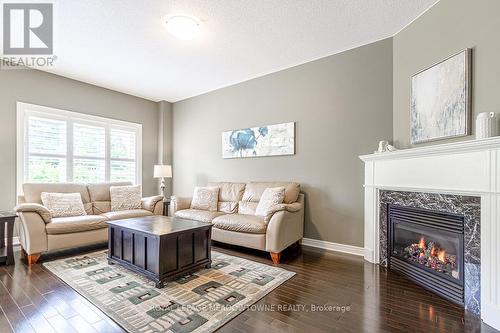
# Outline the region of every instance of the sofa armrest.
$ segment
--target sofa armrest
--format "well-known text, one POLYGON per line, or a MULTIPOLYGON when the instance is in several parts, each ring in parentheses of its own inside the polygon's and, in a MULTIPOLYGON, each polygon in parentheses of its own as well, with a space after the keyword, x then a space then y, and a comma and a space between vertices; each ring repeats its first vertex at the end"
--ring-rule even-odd
POLYGON ((18 213, 25 212, 31 212, 39 214, 42 219, 45 223, 50 223, 52 219, 52 216, 49 210, 44 206, 40 204, 34 203, 23 203, 18 205, 13 209, 18 213))
POLYGON ((175 216, 175 212, 179 211, 180 210, 189 209, 191 205, 191 202, 192 198, 175 196, 171 196, 170 209, 169 215, 171 216, 175 216))
POLYGON ((161 215, 162 210, 163 196, 160 195, 145 197, 141 199, 141 204, 142 208, 149 211, 154 213, 158 212, 158 211, 157 204, 158 206, 158 203, 161 208, 160 213, 157 215, 161 215))
POLYGON ((267 214, 264 218, 266 222, 269 222, 274 214, 281 211, 286 211, 292 213, 299 212, 302 208, 303 210, 303 204, 299 202, 293 202, 295 203, 287 204, 279 204, 271 206, 267 214))
POLYGON ((18 211, 19 221, 19 235, 21 246, 25 250, 27 254, 34 254, 43 252, 47 251, 47 243, 46 224, 42 218, 37 212, 29 211, 18 211))
POLYGON ((297 202, 289 205, 283 209, 272 214, 268 223, 266 233, 266 251, 270 252, 279 253, 290 245, 303 238, 304 220, 304 195, 300 194, 297 202), (290 209, 291 211, 287 210, 286 208, 290 209))

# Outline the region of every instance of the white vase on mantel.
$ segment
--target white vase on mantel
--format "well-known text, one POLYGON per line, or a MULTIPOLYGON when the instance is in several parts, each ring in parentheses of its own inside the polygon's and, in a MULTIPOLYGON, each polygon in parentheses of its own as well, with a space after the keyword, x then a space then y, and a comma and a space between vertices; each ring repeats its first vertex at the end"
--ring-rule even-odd
POLYGON ((484 112, 478 114, 476 118, 476 139, 482 139, 492 137, 497 135, 497 127, 496 125, 497 119, 494 112, 484 112))

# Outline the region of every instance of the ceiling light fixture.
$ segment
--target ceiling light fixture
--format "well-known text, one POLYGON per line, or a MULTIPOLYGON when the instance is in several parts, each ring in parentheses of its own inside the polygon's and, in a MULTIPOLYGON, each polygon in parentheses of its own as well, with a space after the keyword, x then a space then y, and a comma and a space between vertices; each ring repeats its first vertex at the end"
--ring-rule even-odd
POLYGON ((189 40, 193 39, 199 35, 201 31, 200 22, 193 18, 185 16, 174 16, 166 19, 166 25, 167 31, 177 38, 184 40, 189 40))

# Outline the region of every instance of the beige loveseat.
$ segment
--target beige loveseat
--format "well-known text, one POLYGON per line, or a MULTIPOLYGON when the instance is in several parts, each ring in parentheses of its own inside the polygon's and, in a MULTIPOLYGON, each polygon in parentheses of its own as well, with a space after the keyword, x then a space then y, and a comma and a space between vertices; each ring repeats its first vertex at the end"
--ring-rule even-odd
POLYGON ((169 215, 181 218, 213 223, 212 234, 212 240, 270 252, 273 263, 279 263, 282 251, 293 243, 300 242, 303 236, 304 216, 304 195, 300 193, 300 185, 292 182, 254 182, 244 183, 218 182, 207 185, 219 187, 218 210, 214 211, 191 209, 191 198, 172 196, 169 215), (285 187, 285 196, 283 204, 276 205, 266 217, 255 216, 255 211, 264 190, 269 187, 281 187, 285 187))
POLYGON ((110 186, 132 185, 126 181, 119 183, 104 183, 88 184, 66 183, 29 183, 23 184, 23 195, 18 197, 18 205, 15 209, 19 216, 19 233, 20 243, 29 265, 36 262, 42 252, 88 245, 107 241, 108 233, 106 221, 152 215, 161 215, 163 209, 162 196, 155 196, 142 199, 142 209, 111 211, 110 186), (52 218, 47 208, 42 205, 41 192, 70 193, 80 193, 87 215, 79 216, 52 218))

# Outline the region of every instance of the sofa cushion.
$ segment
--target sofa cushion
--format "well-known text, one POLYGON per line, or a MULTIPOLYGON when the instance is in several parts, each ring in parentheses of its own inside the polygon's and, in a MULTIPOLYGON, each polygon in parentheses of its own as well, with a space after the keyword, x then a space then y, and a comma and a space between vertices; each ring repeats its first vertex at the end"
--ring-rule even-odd
POLYGON ((88 231, 97 229, 106 228, 107 226, 106 222, 107 218, 103 216, 95 215, 86 215, 84 216, 63 217, 53 218, 51 223, 46 224, 46 230, 47 234, 61 234, 74 233, 88 231))
POLYGON ((263 193, 256 209, 255 214, 256 215, 264 217, 270 213, 272 207, 279 204, 283 203, 285 188, 283 187, 276 187, 274 188, 267 188, 263 193))
POLYGON ((97 215, 109 212, 111 211, 111 202, 109 201, 97 201, 93 202, 93 214, 97 215))
POLYGON ((208 223, 212 222, 212 220, 218 216, 222 215, 225 213, 215 211, 211 211, 194 209, 184 209, 186 210, 182 210, 175 212, 175 217, 203 222, 207 222, 208 223))
POLYGON ((193 209, 212 211, 217 211, 218 205, 217 207, 219 188, 217 187, 195 187, 193 196, 190 208, 193 209))
POLYGON ((249 233, 262 234, 266 233, 267 226, 263 218, 259 216, 252 215, 236 214, 227 214, 215 218, 212 222, 215 228, 226 230, 249 233))
POLYGON ((147 216, 153 215, 151 212, 143 209, 131 209, 133 210, 112 211, 101 214, 101 216, 103 216, 110 220, 115 220, 131 218, 147 216))
POLYGON ((237 202, 242 199, 245 188, 245 183, 221 182, 211 182, 207 185, 213 187, 218 187, 220 188, 218 197, 219 201, 224 202, 237 202))
POLYGON ((52 217, 66 217, 87 215, 87 214, 84 208, 80 193, 54 193, 42 192, 41 197, 43 204, 50 212, 52 217))
POLYGON ((241 201, 238 204, 238 212, 239 214, 243 214, 254 215, 256 211, 258 204, 257 202, 253 202, 241 201))
POLYGON ((111 207, 111 211, 121 211, 125 210, 138 209, 142 208, 141 198, 142 196, 142 189, 141 185, 131 186, 133 185, 128 185, 124 186, 110 186, 111 207))
POLYGON ((222 212, 229 214, 236 213, 237 211, 238 206, 238 202, 218 202, 217 211, 222 212))
POLYGON ((70 183, 26 183, 22 185, 25 201, 27 203, 37 203, 42 204, 41 195, 42 192, 60 193, 80 193, 83 204, 90 203, 90 198, 88 190, 86 184, 70 183))
POLYGON ((107 183, 94 183, 88 184, 88 191, 90 199, 89 200, 93 202, 100 201, 111 201, 110 192, 110 186, 127 186, 133 184, 130 182, 109 182, 107 183))
POLYGON ((245 183, 221 182, 210 182, 207 186, 219 187, 218 206, 217 210, 222 212, 229 213, 237 213, 238 202, 242 199, 245 187, 245 183))
POLYGON ((300 191, 300 184, 293 182, 250 182, 246 184, 246 185, 242 200, 245 201, 255 202, 259 202, 262 195, 266 188, 277 187, 285 187, 285 192, 284 203, 289 204, 297 201, 300 191))
POLYGON ((92 215, 94 214, 93 209, 93 203, 91 202, 87 203, 85 203, 83 204, 87 215, 92 215))

